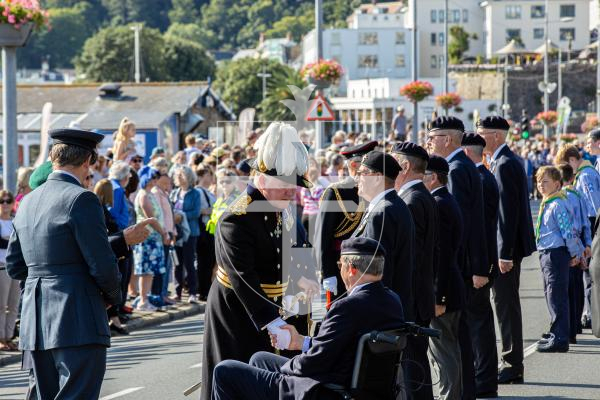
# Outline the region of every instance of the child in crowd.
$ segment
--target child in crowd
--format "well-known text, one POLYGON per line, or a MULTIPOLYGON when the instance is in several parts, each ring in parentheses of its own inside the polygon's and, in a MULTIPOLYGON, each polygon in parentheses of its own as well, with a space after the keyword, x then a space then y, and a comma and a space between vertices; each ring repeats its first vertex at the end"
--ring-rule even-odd
POLYGON ((583 257, 584 249, 573 228, 573 218, 565 193, 561 190, 562 184, 560 171, 556 168, 551 166, 545 166, 538 170, 536 176, 537 186, 543 197, 540 207, 535 230, 536 242, 539 254, 544 283, 544 290, 551 321, 549 333, 543 335, 537 346, 538 352, 567 352, 569 348, 569 267, 578 265, 583 257))
POLYGON ((580 192, 573 187, 575 176, 572 167, 568 164, 564 163, 557 166, 561 174, 563 185, 563 191, 573 216, 573 226, 575 233, 585 248, 581 263, 574 267, 570 268, 569 275, 569 309, 570 313, 569 324, 569 341, 572 345, 576 343, 576 335, 582 332, 581 318, 583 310, 583 298, 584 294, 583 275, 583 270, 587 268, 587 260, 591 255, 591 244, 592 242, 590 220, 587 218, 585 201, 580 192))

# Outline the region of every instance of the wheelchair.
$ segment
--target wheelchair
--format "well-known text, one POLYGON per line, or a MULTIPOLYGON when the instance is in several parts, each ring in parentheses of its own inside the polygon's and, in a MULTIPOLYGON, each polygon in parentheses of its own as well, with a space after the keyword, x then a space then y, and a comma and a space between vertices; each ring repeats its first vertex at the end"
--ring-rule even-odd
POLYGON ((348 388, 333 384, 322 384, 319 388, 317 398, 325 397, 346 400, 397 400, 403 398, 403 372, 401 363, 402 353, 406 345, 408 335, 417 336, 423 336, 439 338, 441 334, 439 330, 422 327, 414 323, 406 322, 399 328, 383 332, 375 331, 365 334, 360 338, 356 353, 351 384, 348 388))

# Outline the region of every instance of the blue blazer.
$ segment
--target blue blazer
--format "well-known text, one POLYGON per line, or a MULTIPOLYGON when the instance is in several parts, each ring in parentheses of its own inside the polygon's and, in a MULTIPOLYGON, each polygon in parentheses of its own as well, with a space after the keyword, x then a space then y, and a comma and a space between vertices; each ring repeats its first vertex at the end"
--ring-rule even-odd
POLYGON ((47 182, 26 196, 21 204, 13 222, 15 230, 11 236, 7 252, 7 272, 14 279, 25 281, 22 304, 20 342, 20 350, 44 350, 93 344, 110 346, 110 335, 105 305, 121 303, 120 278, 116 258, 110 246, 102 207, 96 195, 80 186, 76 179, 65 174, 55 172, 50 175, 47 182))
POLYGON ((311 341, 311 346, 307 352, 294 357, 284 364, 281 369, 282 379, 279 384, 280 394, 280 399, 305 399, 314 394, 315 387, 322 383, 331 383, 350 387, 355 355, 359 339, 364 334, 375 330, 380 331, 399 328, 404 320, 402 304, 398 296, 380 281, 371 283, 359 288, 351 295, 340 299, 333 303, 330 309, 326 314, 318 333, 311 341))
POLYGON ((508 146, 504 146, 491 166, 498 185, 500 197, 499 204, 499 219, 497 237, 499 258, 506 260, 519 260, 532 254, 536 249, 531 212, 529 202, 527 180, 523 166, 518 157, 512 152, 508 146))
MULTIPOLYGON (((183 198, 183 212, 185 213, 190 229, 190 237, 196 237, 200 236, 200 231, 199 220, 201 212, 201 200, 199 191, 194 188, 190 188, 183 198)), ((177 188, 171 192, 170 198, 173 205, 177 202, 181 189, 177 188)))
POLYGON ((463 219, 463 239, 459 251, 459 266, 465 280, 471 280, 473 275, 483 276, 487 277, 489 274, 487 245, 485 235, 484 205, 482 183, 480 174, 475 165, 464 152, 460 151, 449 160, 448 190, 455 198, 461 210, 463 219))

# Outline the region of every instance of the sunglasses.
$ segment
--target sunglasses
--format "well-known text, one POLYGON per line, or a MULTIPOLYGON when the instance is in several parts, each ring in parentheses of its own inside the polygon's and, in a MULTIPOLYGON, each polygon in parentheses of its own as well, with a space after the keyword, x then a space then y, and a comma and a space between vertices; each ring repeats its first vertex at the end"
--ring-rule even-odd
POLYGON ((134 163, 140 163, 144 160, 142 159, 132 159, 131 161, 134 163))
POLYGON ((0 204, 12 204, 13 202, 13 200, 11 199, 0 199, 0 204))
POLYGON ((91 180, 93 177, 93 175, 89 175, 85 177, 85 180, 91 180))

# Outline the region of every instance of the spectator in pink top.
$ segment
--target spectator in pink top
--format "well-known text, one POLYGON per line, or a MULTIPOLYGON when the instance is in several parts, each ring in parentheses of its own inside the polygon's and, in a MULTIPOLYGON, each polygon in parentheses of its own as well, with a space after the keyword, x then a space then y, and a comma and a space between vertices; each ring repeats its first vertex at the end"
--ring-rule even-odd
POLYGON ((302 192, 301 203, 303 207, 302 222, 309 236, 309 242, 313 240, 315 230, 316 218, 319 211, 319 202, 322 194, 325 188, 319 183, 319 168, 311 167, 308 172, 308 179, 313 185, 312 189, 302 188, 302 192))

